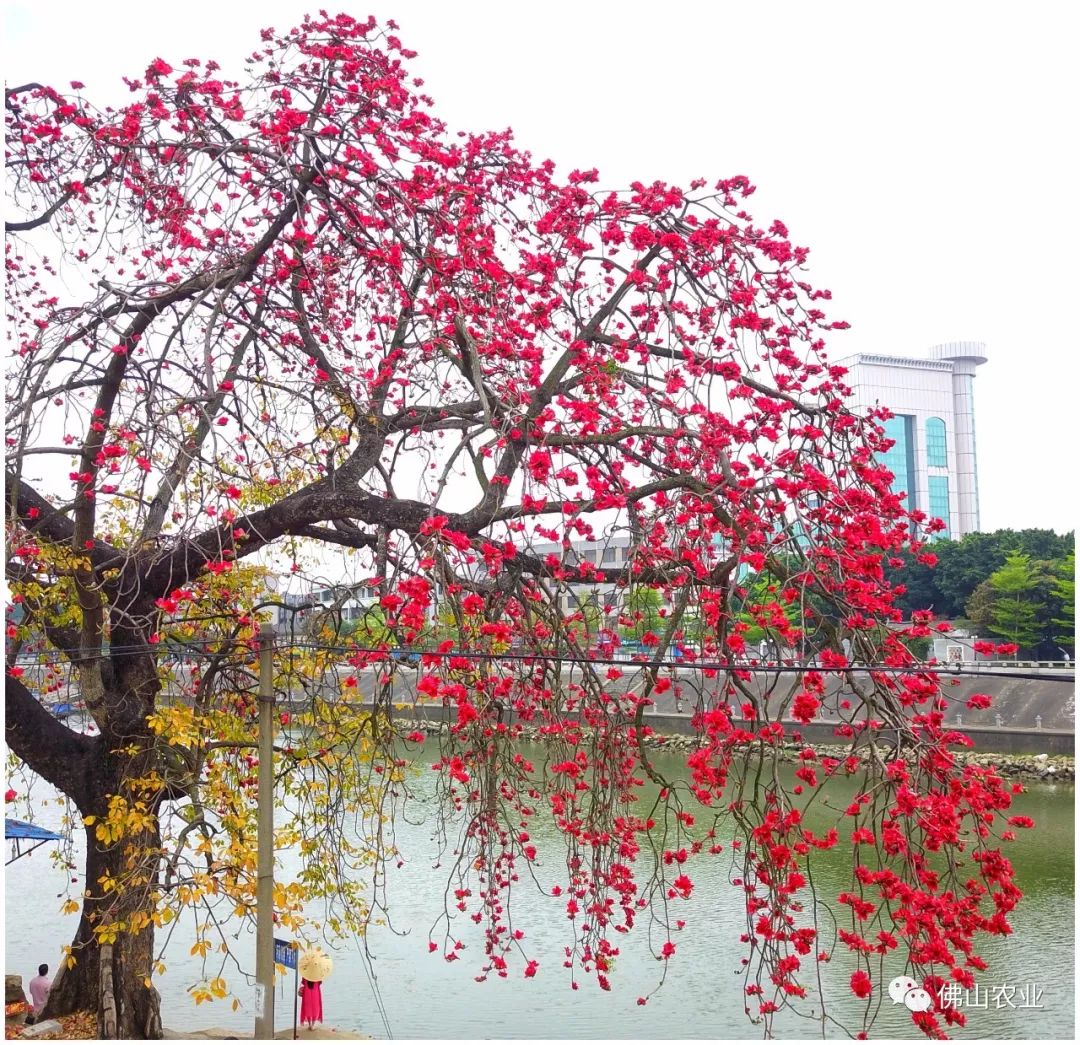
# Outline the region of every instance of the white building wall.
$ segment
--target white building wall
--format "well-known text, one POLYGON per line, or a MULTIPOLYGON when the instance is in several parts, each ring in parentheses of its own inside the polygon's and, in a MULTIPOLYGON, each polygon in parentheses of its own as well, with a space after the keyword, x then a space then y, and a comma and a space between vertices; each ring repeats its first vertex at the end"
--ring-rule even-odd
POLYGON ((985 346, 976 342, 958 342, 934 346, 928 359, 911 358, 861 353, 836 362, 849 370, 846 382, 853 388, 856 409, 864 410, 883 405, 894 414, 913 417, 914 480, 911 484, 915 508, 931 515, 929 477, 937 475, 949 478, 949 535, 956 539, 979 529, 978 493, 975 442, 973 385, 976 366, 986 361, 985 346), (946 466, 929 466, 926 422, 935 417, 944 421, 946 433, 946 466))
POLYGON ((974 392, 974 380, 977 366, 986 362, 985 345, 978 342, 954 342, 935 346, 931 350, 931 357, 949 362, 953 368, 954 415, 956 424, 957 462, 955 466, 961 526, 966 533, 978 529, 979 519, 974 392))

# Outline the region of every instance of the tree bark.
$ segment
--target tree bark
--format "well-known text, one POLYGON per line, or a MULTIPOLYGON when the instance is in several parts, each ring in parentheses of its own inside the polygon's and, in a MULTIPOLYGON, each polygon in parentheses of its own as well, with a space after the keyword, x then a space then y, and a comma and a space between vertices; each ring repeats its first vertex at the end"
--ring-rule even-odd
MULTIPOLYGON (((161 1039, 160 997, 154 986, 146 986, 153 972, 154 928, 152 920, 138 932, 121 931, 113 943, 100 944, 93 928, 97 925, 129 920, 135 913, 152 911, 151 888, 156 882, 160 837, 156 828, 106 848, 96 839, 96 826, 87 827, 87 889, 79 924, 71 945, 72 967, 62 964, 47 1001, 44 1017, 55 1017, 79 1011, 97 1011, 100 1039, 161 1039), (147 877, 146 885, 104 892, 99 882, 107 876, 123 882, 134 877, 147 877)), ((103 807, 109 792, 101 792, 103 807)))
POLYGON ((90 778, 94 767, 99 763, 103 744, 100 737, 91 738, 74 732, 47 711, 20 679, 9 674, 5 678, 5 739, 10 750, 36 773, 73 800, 84 815, 90 814, 89 803, 94 789, 90 778))
MULTIPOLYGON (((161 1038, 160 996, 150 984, 154 959, 154 922, 162 846, 157 811, 165 796, 158 788, 146 790, 158 763, 157 739, 145 721, 153 708, 160 684, 152 657, 142 654, 111 654, 93 677, 99 692, 91 707, 101 733, 93 738, 72 731, 47 712, 18 677, 6 676, 6 739, 11 750, 35 772, 70 797, 84 817, 94 818, 86 828, 86 874, 81 917, 71 945, 72 966, 63 961, 43 1012, 47 1017, 87 1010, 97 1012, 100 1038, 161 1038), (132 814, 117 836, 99 840, 98 828, 110 818, 110 799, 123 799, 122 812, 132 814)), ((135 640, 113 625, 114 640, 134 646, 135 640)), ((80 679, 80 690, 90 705, 85 674, 80 679)))

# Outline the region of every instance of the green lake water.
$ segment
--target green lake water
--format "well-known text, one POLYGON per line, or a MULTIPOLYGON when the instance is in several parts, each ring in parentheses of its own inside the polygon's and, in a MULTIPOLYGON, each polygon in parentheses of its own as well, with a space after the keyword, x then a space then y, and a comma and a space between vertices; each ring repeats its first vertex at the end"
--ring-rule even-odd
MULTIPOLYGON (((702 857, 686 865, 695 885, 693 896, 671 914, 686 920, 665 983, 643 1007, 635 999, 655 990, 663 969, 651 951, 647 916, 624 938, 608 992, 600 990, 594 977, 577 972, 579 989, 572 990, 570 971, 562 968, 563 948, 571 942, 564 900, 545 896, 523 877, 512 893, 513 925, 525 930, 528 955, 541 963, 536 977, 525 979, 522 960, 507 978, 475 982, 481 963, 481 931, 460 914, 452 930, 467 946, 453 964, 427 951, 428 932, 443 910, 449 860, 438 866, 431 773, 421 771, 410 781, 416 796, 397 823, 397 838, 406 866, 391 871, 385 892, 394 927, 374 926, 368 935, 369 962, 355 944, 334 949, 335 969, 322 994, 327 1024, 384 1038, 537 1038, 614 1039, 759 1038, 762 1032, 743 1013, 740 933, 746 929, 742 892, 733 886, 730 856, 702 857)), ((984 938, 976 948, 990 966, 977 977, 980 987, 1039 990, 1038 1010, 1008 1006, 1002 992, 983 1009, 969 1010, 969 1027, 951 1032, 958 1038, 1071 1039, 1074 1027, 1074 791, 1071 786, 1031 784, 1014 802, 1014 812, 1031 816, 1038 825, 1006 847, 1026 897, 1010 918, 1015 932, 1007 938, 984 938)), ((41 851, 6 868, 6 971, 21 973, 27 982, 41 961, 55 965, 74 928, 76 919, 59 915, 64 878, 41 851)), ((180 1030, 213 1025, 250 1033, 253 993, 229 957, 222 972, 243 1003, 236 1013, 224 1002, 194 1006, 185 991, 203 975, 200 960, 189 955, 194 926, 180 923, 166 956, 168 971, 159 981, 167 1027, 180 1030)), ((832 1011, 850 1025, 859 1009, 846 984, 853 966, 841 946, 822 970, 822 990, 832 1011)), ((836 896, 850 877, 850 858, 834 850, 815 862, 814 873, 820 895, 836 896)), ((880 1038, 919 1038, 906 1009, 885 999, 871 1035, 880 1038)), ((538 877, 559 879, 559 854, 553 825, 538 823, 530 830, 540 854, 538 877)), ((821 1024, 783 1012, 773 1025, 776 1038, 821 1037, 821 1024)), ((246 971, 253 970, 254 937, 246 932, 230 942, 233 954, 246 971)), ((291 1024, 293 991, 291 980, 277 991, 277 1026, 291 1024)), ((827 796, 832 805, 846 805, 848 784, 837 780, 827 796)), ((61 815, 56 804, 41 805, 37 821, 48 827, 61 815)), ((659 754, 656 762, 665 773, 677 775, 678 755, 659 754)), ((291 854, 281 853, 283 878, 293 862, 291 854)), ((827 1026, 826 1037, 846 1037, 841 1027, 827 1026)), ((812 998, 801 1005, 808 1012, 815 1008, 812 998)))

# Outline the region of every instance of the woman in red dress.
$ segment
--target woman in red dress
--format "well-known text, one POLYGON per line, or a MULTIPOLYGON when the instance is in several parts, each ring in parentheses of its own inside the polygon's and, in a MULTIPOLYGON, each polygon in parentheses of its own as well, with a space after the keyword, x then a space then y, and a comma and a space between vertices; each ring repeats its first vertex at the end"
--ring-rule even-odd
POLYGON ((314 1028, 315 1022, 323 1022, 321 991, 320 982, 304 979, 299 991, 301 999, 300 1020, 302 1025, 306 1024, 309 1030, 314 1028))

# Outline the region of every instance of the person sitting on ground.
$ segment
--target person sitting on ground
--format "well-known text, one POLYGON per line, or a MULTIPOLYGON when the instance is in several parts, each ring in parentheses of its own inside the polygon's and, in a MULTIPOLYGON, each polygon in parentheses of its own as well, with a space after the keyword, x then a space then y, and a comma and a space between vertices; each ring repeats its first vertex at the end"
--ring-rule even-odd
POLYGON ((38 975, 29 981, 29 990, 31 997, 32 1015, 26 1022, 32 1022, 38 1018, 43 1010, 47 1001, 51 987, 51 981, 48 977, 49 967, 46 963, 38 966, 38 975))

